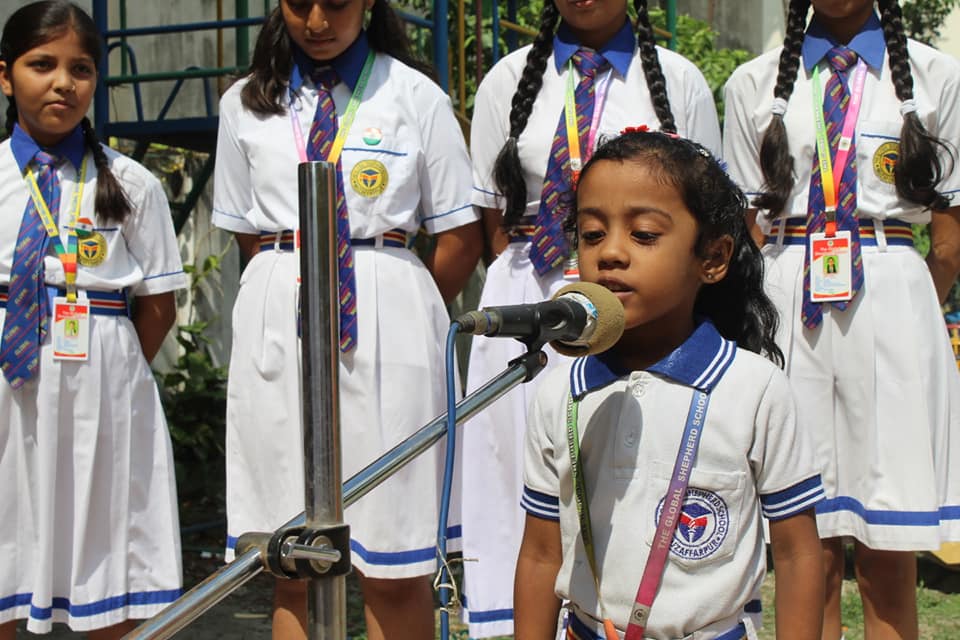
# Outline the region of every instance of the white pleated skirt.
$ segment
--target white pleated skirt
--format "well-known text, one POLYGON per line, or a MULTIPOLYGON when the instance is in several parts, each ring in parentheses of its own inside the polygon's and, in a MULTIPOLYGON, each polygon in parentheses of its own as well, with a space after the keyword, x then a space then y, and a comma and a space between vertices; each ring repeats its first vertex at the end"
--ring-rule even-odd
POLYGON ((35 634, 49 632, 54 621, 68 624, 73 630, 84 631, 110 626, 128 619, 151 617, 179 596, 182 581, 179 528, 172 449, 154 377, 142 353, 134 327, 127 317, 92 316, 89 362, 53 362, 51 344, 42 347, 40 375, 16 391, 0 378, 0 533, 0 623, 27 618, 27 629, 35 634))
MULTIPOLYGON (((462 436, 464 455, 462 462, 463 542, 466 606, 465 614, 471 638, 511 635, 513 631, 513 577, 524 526, 525 513, 520 506, 523 484, 523 448, 527 411, 543 373, 532 381, 517 387, 465 423, 462 436)), ((488 267, 479 307, 534 303, 548 299, 569 281, 564 280, 560 268, 540 278, 529 261, 529 242, 514 242, 488 267)), ((468 369, 468 392, 473 391, 507 368, 509 361, 525 353, 527 347, 511 338, 477 336, 472 343, 468 369)), ((548 369, 570 361, 547 346, 548 369)))
POLYGON ((865 286, 844 312, 826 304, 821 326, 811 331, 801 324, 804 246, 765 246, 767 291, 782 314, 778 342, 786 355, 786 369, 798 402, 800 419, 814 436, 828 499, 816 509, 820 537, 850 536, 872 548, 891 550, 937 550, 943 542, 960 540, 960 378, 929 271, 920 255, 911 247, 889 246, 884 252, 874 246, 862 247, 865 286))
MULTIPOLYGON (((228 384, 226 451, 227 467, 228 560, 238 536, 248 531, 273 531, 304 510, 303 438, 300 393, 300 347, 296 323, 296 289, 297 257, 291 252, 266 251, 255 255, 243 273, 233 316, 233 342, 228 384)), ((407 249, 354 247, 359 332, 356 347, 342 356, 339 371, 343 480, 349 478, 446 410, 444 360, 444 341, 449 325, 448 315, 432 277, 416 256, 407 249)), ((442 479, 445 439, 345 510, 345 521, 350 525, 353 566, 368 577, 401 579, 435 572, 438 513, 442 479)), ((458 532, 459 502, 451 507, 450 531, 458 532)), ((451 540, 450 549, 458 549, 459 540, 451 540)))

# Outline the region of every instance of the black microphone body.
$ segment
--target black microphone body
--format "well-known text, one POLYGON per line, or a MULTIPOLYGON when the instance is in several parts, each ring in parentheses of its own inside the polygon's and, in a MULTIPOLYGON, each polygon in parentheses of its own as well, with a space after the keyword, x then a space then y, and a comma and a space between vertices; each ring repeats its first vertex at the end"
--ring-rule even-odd
POLYGON ((488 336, 515 337, 528 344, 534 343, 543 344, 555 340, 570 342, 581 339, 590 321, 596 314, 594 309, 592 317, 590 311, 592 307, 588 300, 577 300, 571 295, 564 295, 552 300, 531 304, 491 307, 476 311, 469 312, 457 318, 462 332, 488 336))

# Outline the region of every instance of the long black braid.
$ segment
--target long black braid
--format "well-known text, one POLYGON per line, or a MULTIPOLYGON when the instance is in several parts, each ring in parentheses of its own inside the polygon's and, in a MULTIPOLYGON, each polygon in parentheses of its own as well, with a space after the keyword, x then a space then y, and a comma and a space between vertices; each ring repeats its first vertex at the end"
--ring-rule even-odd
MULTIPOLYGON (((774 113, 762 139, 759 157, 761 170, 765 181, 764 187, 765 191, 753 201, 752 205, 758 208, 768 210, 770 216, 774 217, 784 210, 794 184, 794 159, 790 153, 786 129, 782 113, 774 113)), ((804 39, 808 11, 810 4, 810 0, 792 0, 789 9, 785 39, 779 62, 777 81, 774 91, 774 97, 788 102, 793 91, 800 64, 801 47, 804 39)))
MULTIPOLYGON (((950 199, 935 188, 944 176, 944 169, 936 151, 938 147, 945 149, 949 158, 949 149, 944 143, 927 132, 915 111, 907 111, 903 116, 898 157, 894 170, 895 184, 900 197, 933 210, 944 210, 950 206, 950 199)), ((878 5, 881 11, 881 18, 888 55, 891 77, 897 98, 902 102, 913 99, 913 81, 907 49, 907 43, 900 6, 896 0, 879 0, 878 5)))
POLYGON ((498 190, 505 197, 503 227, 508 229, 518 224, 526 209, 526 186, 518 150, 518 139, 526 127, 536 98, 542 86, 542 78, 553 47, 553 39, 559 17, 559 13, 552 0, 546 0, 541 15, 540 28, 527 55, 526 62, 517 89, 513 95, 510 116, 510 130, 508 139, 499 153, 494 165, 493 177, 498 190))
POLYGON ((97 171, 97 188, 95 198, 95 210, 101 220, 122 223, 132 211, 132 206, 124 190, 110 168, 109 160, 88 118, 84 117, 81 124, 85 142, 92 153, 97 171))
POLYGON ((653 106, 660 123, 660 130, 670 133, 676 133, 677 131, 668 96, 665 79, 656 49, 656 44, 654 31, 649 19, 646 0, 634 0, 634 6, 637 16, 635 27, 638 41, 638 47, 648 89, 651 95, 653 106))

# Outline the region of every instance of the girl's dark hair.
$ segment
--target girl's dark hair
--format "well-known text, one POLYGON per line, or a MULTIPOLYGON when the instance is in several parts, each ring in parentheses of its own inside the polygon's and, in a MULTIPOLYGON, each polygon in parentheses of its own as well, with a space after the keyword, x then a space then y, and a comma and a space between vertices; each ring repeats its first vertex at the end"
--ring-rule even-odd
MULTIPOLYGON (((293 68, 294 44, 288 33, 279 4, 269 15, 257 38, 249 71, 250 79, 241 91, 241 99, 244 107, 260 115, 275 115, 285 113, 287 105, 284 95, 287 89, 287 83, 293 68)), ((404 25, 386 0, 374 0, 366 30, 369 44, 372 50, 386 54, 423 73, 434 79, 434 70, 412 53, 404 25)))
MULTIPOLYGON (((498 154, 493 171, 494 183, 505 200, 503 227, 508 230, 518 224, 526 209, 527 189, 519 156, 517 141, 527 125, 536 98, 542 86, 542 79, 548 59, 552 51, 553 39, 558 24, 559 14, 553 0, 545 0, 538 32, 527 55, 526 62, 513 98, 509 117, 510 127, 508 139, 498 154)), ((662 130, 675 133, 676 128, 667 93, 665 79, 656 49, 653 29, 648 16, 646 0, 634 0, 633 4, 638 17, 635 24, 641 61, 652 102, 662 130)))
MULTIPOLYGON (((27 51, 58 38, 70 29, 77 34, 83 49, 99 67, 103 54, 103 46, 100 34, 90 16, 77 6, 64 0, 44 0, 29 4, 15 11, 6 22, 0 41, 0 57, 7 66, 8 72, 12 72, 13 63, 27 51)), ((132 210, 129 200, 109 166, 109 161, 88 119, 84 118, 81 123, 85 142, 92 153, 98 173, 95 200, 95 210, 102 221, 122 222, 132 210)), ((12 135, 14 124, 19 120, 15 92, 9 101, 6 116, 6 135, 12 135)))
MULTIPOLYGON (((946 173, 937 152, 941 147, 950 159, 950 149, 946 144, 928 133, 915 112, 910 112, 903 116, 898 159, 893 171, 898 195, 903 199, 933 210, 942 210, 949 207, 950 199, 935 188, 946 173)), ((775 114, 763 137, 760 152, 760 164, 765 182, 765 191, 753 201, 753 206, 768 210, 771 218, 783 211, 794 185, 794 161, 789 152, 787 134, 782 115, 775 114)), ((878 0, 892 79, 897 97, 901 102, 913 99, 913 83, 901 10, 897 0, 878 0)), ((810 4, 809 0, 791 0, 787 24, 787 31, 781 55, 774 97, 789 100, 799 68, 800 52, 806 27, 806 18, 810 4)))
MULTIPOLYGON (((694 313, 711 319, 721 334, 748 350, 765 355, 780 366, 784 363, 783 354, 774 340, 780 316, 763 289, 763 259, 747 228, 745 220, 746 199, 718 161, 701 145, 675 135, 645 131, 630 131, 602 143, 582 170, 580 184, 588 173, 602 161, 635 162, 654 175, 656 179, 673 186, 697 221, 698 233, 694 249, 696 255, 703 258, 710 242, 727 235, 733 239, 733 250, 725 278, 717 282, 702 285, 695 300, 694 313)), ((567 230, 576 231, 576 203, 566 221, 567 230)))

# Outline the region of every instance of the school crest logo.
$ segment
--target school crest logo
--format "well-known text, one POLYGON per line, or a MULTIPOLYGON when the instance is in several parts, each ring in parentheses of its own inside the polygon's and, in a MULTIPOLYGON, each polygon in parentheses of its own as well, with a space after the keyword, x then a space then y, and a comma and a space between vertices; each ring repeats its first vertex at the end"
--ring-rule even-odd
POLYGON ((873 166, 875 174, 878 178, 887 183, 892 185, 895 181, 894 172, 899 153, 899 142, 888 141, 880 145, 875 152, 873 159, 873 166))
POLYGON ((386 167, 381 162, 374 160, 363 160, 355 165, 351 172, 350 180, 353 190, 361 196, 369 198, 379 197, 385 191, 388 185, 389 177, 386 167))
POLYGON ((94 232, 88 236, 82 239, 78 239, 77 252, 77 257, 78 261, 82 266, 89 267, 96 267, 103 263, 107 255, 107 244, 103 235, 98 232, 94 232))
MULTIPOLYGON (((729 511, 723 499, 717 494, 711 491, 689 487, 679 517, 679 521, 671 545, 671 552, 678 557, 689 560, 697 560, 709 557, 719 549, 729 530, 729 511)), ((661 499, 656 511, 656 522, 659 523, 665 499, 661 499)))

